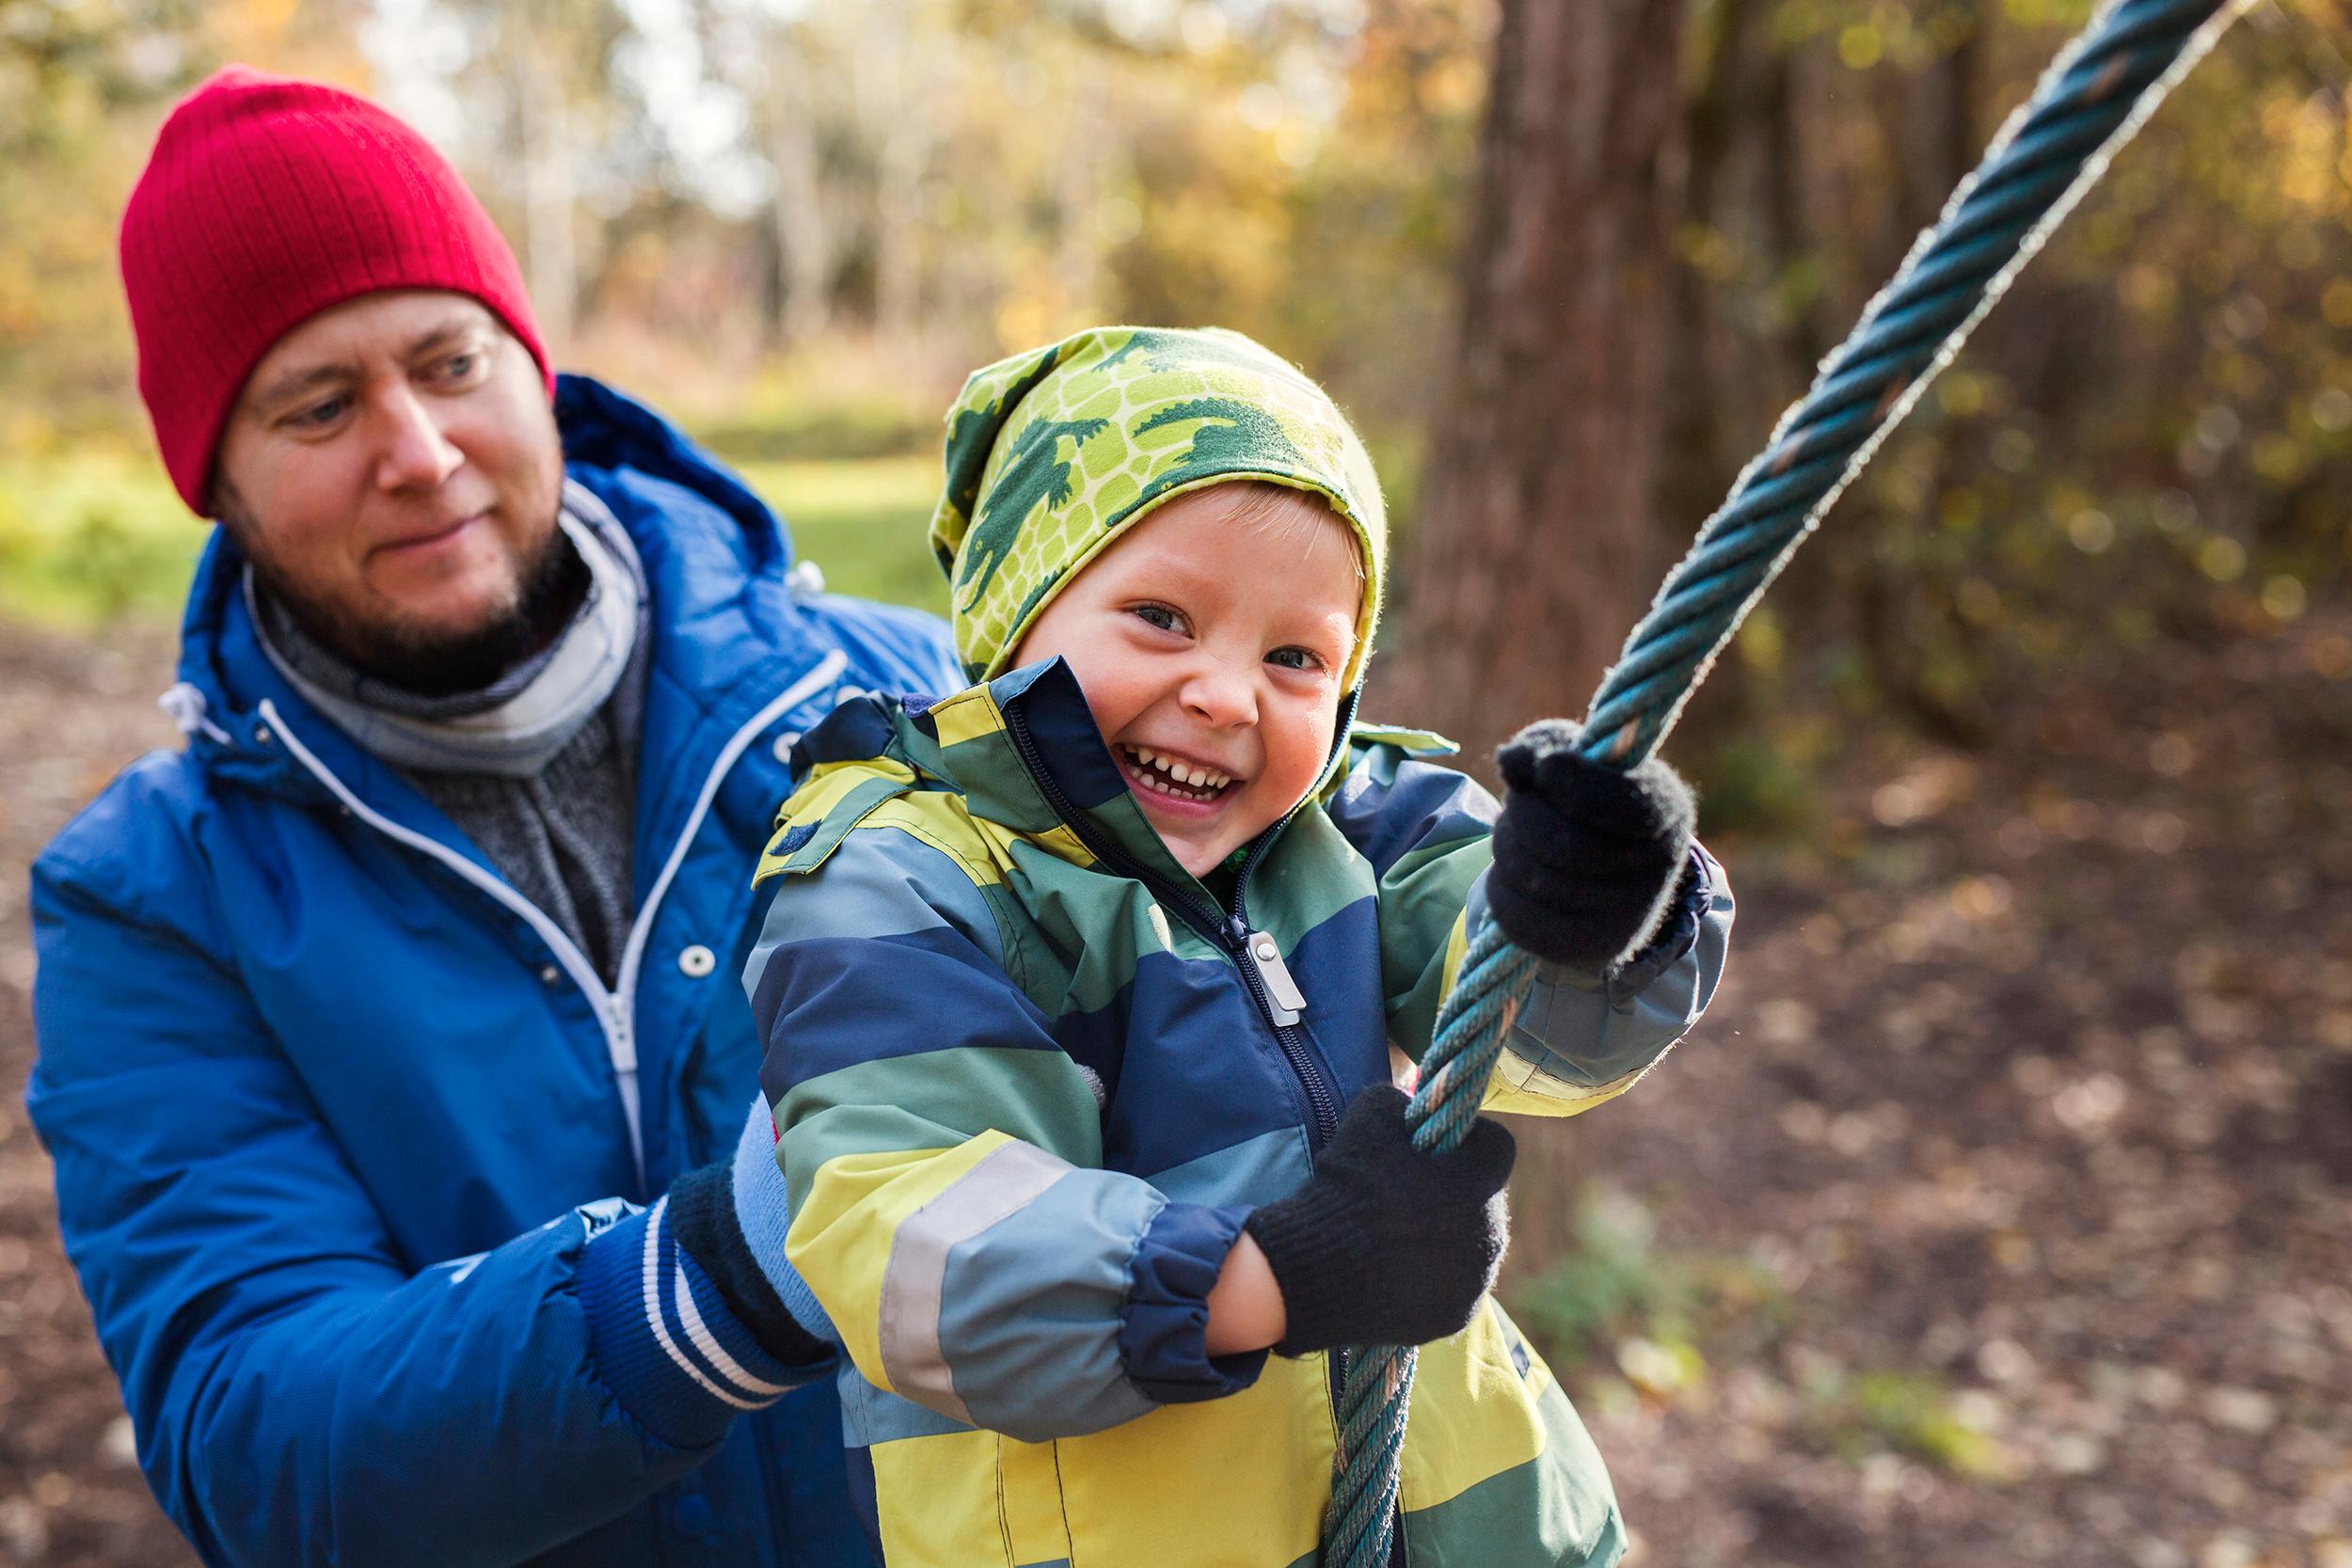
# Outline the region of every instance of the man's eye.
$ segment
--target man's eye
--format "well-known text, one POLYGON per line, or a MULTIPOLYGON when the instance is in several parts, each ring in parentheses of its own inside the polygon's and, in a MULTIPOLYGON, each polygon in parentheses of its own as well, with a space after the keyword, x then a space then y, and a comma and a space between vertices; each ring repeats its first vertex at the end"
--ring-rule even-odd
POLYGON ((1185 627, 1182 613, 1167 606, 1152 604, 1135 607, 1132 612, 1157 629, 1172 632, 1182 632, 1185 627))
POLYGON ((347 399, 338 396, 307 406, 289 416, 287 422, 299 427, 323 428, 333 423, 346 410, 347 399))
POLYGON ((451 381, 462 381, 469 378, 481 364, 481 356, 471 351, 452 356, 443 361, 441 369, 443 379, 451 381))
POLYGON ((1323 667, 1323 658, 1311 650, 1296 645, 1275 649, 1265 657, 1268 662, 1283 668, 1304 671, 1313 671, 1323 667))

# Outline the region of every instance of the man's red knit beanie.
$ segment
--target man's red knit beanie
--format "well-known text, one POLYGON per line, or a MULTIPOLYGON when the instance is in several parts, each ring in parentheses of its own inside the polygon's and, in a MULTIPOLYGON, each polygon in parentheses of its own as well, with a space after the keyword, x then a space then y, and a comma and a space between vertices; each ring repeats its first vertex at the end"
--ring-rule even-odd
POLYGON ((168 117, 125 212, 119 237, 120 264, 137 346, 139 382, 167 471, 189 508, 203 515, 224 421, 256 364, 285 333, 320 311, 368 292, 406 288, 441 289, 473 295, 495 312, 531 352, 552 391, 553 380, 515 256, 483 208, 445 159, 410 127, 369 101, 334 87, 229 66, 200 85, 168 117))

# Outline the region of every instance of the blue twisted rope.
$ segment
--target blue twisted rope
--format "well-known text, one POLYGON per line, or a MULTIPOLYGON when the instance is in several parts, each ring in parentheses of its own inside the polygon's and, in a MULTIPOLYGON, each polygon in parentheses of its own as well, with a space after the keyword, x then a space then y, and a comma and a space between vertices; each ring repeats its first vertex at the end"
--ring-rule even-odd
MULTIPOLYGON (((1629 770, 1653 753, 1736 628, 1826 511, 2125 142, 2252 0, 2106 0, 2080 36, 2056 59, 1848 337, 1821 366, 1807 395, 1788 410, 1667 579, 1589 705, 1584 754, 1629 770)), ((1384 1568, 1390 1560, 1414 1350, 1375 1346, 1351 1353, 1338 1406, 1339 1472, 1324 1527, 1322 1568, 1384 1568)), ((1450 1150, 1463 1141, 1535 966, 1488 924, 1470 940, 1407 1113, 1422 1150, 1450 1150)))

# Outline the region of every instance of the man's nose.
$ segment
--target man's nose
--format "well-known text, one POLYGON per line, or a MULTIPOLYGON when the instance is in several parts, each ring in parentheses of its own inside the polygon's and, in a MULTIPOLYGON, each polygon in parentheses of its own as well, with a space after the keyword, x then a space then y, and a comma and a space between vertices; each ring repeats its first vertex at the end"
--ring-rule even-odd
POLYGON ((449 439, 433 409, 406 385, 398 385, 381 393, 376 413, 380 425, 380 449, 377 465, 378 483, 387 490, 437 486, 465 463, 464 453, 449 439))
POLYGON ((1257 671, 1254 664, 1245 668, 1224 660, 1208 660, 1187 678, 1182 696, 1184 706, 1201 721, 1217 727, 1231 727, 1254 723, 1258 716, 1257 671))

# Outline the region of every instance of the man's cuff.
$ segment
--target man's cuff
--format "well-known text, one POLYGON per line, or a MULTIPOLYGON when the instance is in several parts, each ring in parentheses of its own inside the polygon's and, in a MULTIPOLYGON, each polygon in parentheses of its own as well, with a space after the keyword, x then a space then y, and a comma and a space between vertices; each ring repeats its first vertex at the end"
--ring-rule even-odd
POLYGON ((1236 1393, 1255 1383, 1266 1356, 1263 1351, 1212 1357, 1206 1352, 1207 1297, 1242 1229, 1248 1210, 1169 1202, 1154 1216, 1141 1237, 1130 1265, 1130 1286, 1121 1312, 1119 1347, 1126 1378, 1140 1392, 1159 1404, 1196 1402, 1236 1393))
POLYGON ((809 1370, 787 1368, 768 1354, 726 1306, 708 1277, 675 1243, 665 1197, 652 1207, 594 1234, 582 1248, 576 1279, 597 1370, 628 1418, 657 1439, 678 1449, 703 1448, 718 1443, 738 1413, 763 1408, 809 1377, 809 1370))

